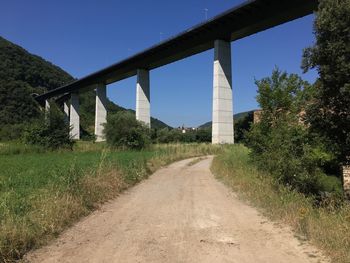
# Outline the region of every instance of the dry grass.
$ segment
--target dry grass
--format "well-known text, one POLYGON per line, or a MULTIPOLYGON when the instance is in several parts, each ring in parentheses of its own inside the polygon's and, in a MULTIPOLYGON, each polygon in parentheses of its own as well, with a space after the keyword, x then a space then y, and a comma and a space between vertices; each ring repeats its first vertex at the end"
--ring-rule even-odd
POLYGON ((192 144, 194 145, 158 145, 146 152, 112 152, 105 149, 101 151, 93 152, 95 146, 83 145, 79 147, 79 153, 63 153, 37 154, 25 158, 25 154, 12 155, 1 160, 3 164, 13 161, 17 165, 27 165, 20 171, 11 168, 12 164, 8 164, 8 172, 0 175, 0 185, 5 186, 0 191, 0 262, 12 262, 20 258, 30 249, 39 247, 45 244, 79 219, 94 210, 102 203, 115 197, 123 191, 149 176, 152 172, 176 160, 221 152, 222 148, 209 145, 192 144), (84 149, 90 152, 84 154, 84 149), (43 169, 42 164, 48 165, 43 169), (39 177, 36 173, 41 173, 39 177), (19 174, 14 177, 15 173, 19 174))
POLYGON ((266 216, 274 220, 277 220, 291 226, 298 236, 302 236, 319 248, 336 263, 346 263, 350 262, 350 208, 349 204, 344 204, 340 207, 336 207, 330 204, 326 207, 315 207, 312 200, 301 194, 279 185, 274 182, 272 177, 257 170, 250 162, 247 148, 237 145, 214 159, 212 169, 216 176, 238 193, 240 197, 248 201, 253 205, 261 209, 266 216))
POLYGON ((198 157, 200 158, 196 158, 187 164, 187 166, 192 166, 203 160, 207 159, 207 157, 198 157))

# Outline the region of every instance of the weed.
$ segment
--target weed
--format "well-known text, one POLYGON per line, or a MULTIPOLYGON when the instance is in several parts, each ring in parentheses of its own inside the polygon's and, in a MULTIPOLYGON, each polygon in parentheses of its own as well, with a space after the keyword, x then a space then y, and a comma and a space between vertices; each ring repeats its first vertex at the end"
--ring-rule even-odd
POLYGON ((105 144, 96 143, 78 142, 74 147, 74 151, 52 151, 36 150, 19 144, 15 145, 20 151, 11 150, 10 145, 5 152, 0 149, 0 164, 1 168, 0 173, 0 262, 11 262, 20 258, 30 249, 40 247, 56 236, 78 219, 94 210, 102 203, 115 197, 122 191, 146 178, 154 171, 160 167, 174 161, 186 158, 217 153, 222 150, 222 146, 216 146, 197 144, 183 145, 179 144, 169 145, 156 145, 146 151, 113 151, 106 149, 105 144))
POLYGON ((349 234, 350 226, 350 206, 344 203, 340 206, 339 203, 330 202, 325 206, 315 206, 315 201, 311 198, 297 192, 289 187, 283 186, 276 182, 270 174, 258 170, 251 161, 249 157, 249 150, 245 147, 241 145, 234 145, 214 159, 212 169, 215 175, 226 184, 239 194, 241 198, 247 200, 254 205, 263 209, 264 214, 271 219, 280 221, 292 227, 298 234, 303 236, 326 253, 332 260, 332 262, 341 263, 350 262, 350 238, 349 234))

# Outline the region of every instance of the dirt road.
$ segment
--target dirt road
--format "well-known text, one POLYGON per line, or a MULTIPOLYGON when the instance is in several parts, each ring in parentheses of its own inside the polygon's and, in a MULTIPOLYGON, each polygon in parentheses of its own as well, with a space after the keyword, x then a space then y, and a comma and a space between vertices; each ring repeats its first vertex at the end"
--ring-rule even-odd
POLYGON ((163 262, 194 262, 198 263, 207 262, 219 262, 256 263, 260 262, 275 263, 290 262, 294 263, 313 262, 323 262, 314 248, 297 240, 289 230, 272 223, 262 216, 253 208, 238 200, 232 192, 214 178, 209 169, 212 159, 211 157, 189 166, 190 160, 180 161, 158 171, 147 180, 122 195, 83 220, 67 231, 51 245, 31 253, 26 258, 31 262, 163 262))

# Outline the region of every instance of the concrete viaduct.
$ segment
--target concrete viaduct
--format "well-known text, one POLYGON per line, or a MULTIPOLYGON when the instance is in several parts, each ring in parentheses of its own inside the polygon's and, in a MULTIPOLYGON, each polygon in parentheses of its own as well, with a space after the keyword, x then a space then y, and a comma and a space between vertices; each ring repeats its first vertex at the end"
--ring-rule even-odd
POLYGON ((60 96, 70 99, 70 109, 66 100, 64 104, 64 110, 69 119, 72 127, 71 134, 74 139, 79 139, 79 93, 92 89, 96 90, 95 134, 98 142, 103 140, 103 125, 106 121, 107 112, 106 107, 106 85, 132 76, 137 75, 136 92, 136 118, 150 127, 150 70, 176 61, 210 49, 214 48, 214 65, 212 129, 212 143, 234 143, 232 93, 231 46, 231 42, 284 23, 310 14, 317 9, 318 0, 251 0, 229 10, 207 21, 187 30, 148 49, 110 66, 66 85, 35 97, 38 102, 49 107, 48 99, 60 96))

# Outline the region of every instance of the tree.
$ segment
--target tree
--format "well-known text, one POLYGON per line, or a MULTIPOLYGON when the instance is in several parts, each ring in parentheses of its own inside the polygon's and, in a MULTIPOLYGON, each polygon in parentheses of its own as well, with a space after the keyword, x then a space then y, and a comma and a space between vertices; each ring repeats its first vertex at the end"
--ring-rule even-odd
POLYGON ((196 140, 198 143, 202 143, 211 142, 212 138, 212 132, 211 128, 199 128, 196 132, 196 140))
POLYGON ((47 115, 37 119, 28 127, 23 136, 24 142, 28 144, 41 146, 45 148, 53 150, 57 149, 62 148, 72 149, 74 142, 71 138, 69 133, 70 131, 70 126, 66 121, 64 116, 60 109, 53 103, 51 103, 50 111, 47 115))
POLYGON ((236 121, 235 120, 234 129, 234 138, 236 143, 241 143, 244 141, 245 137, 245 133, 249 131, 252 124, 254 120, 253 112, 249 112, 247 115, 240 119, 236 121))
POLYGON ((2 125, 23 123, 24 122, 29 121, 40 116, 39 108, 37 104, 31 95, 33 89, 29 85, 24 82, 20 81, 14 81, 8 82, 4 81, 0 83, 0 106, 1 104, 0 113, 0 118, 2 125))
POLYGON ((328 139, 330 147, 336 154, 339 162, 350 163, 349 157, 350 147, 350 0, 321 0, 314 25, 314 33, 316 37, 316 41, 315 46, 305 49, 302 66, 305 72, 314 67, 319 72, 319 79, 315 85, 316 89, 314 98, 307 110, 307 120, 310 124, 312 129, 328 139))
POLYGON ((135 149, 139 150, 147 147, 150 143, 150 132, 149 128, 142 123, 136 120, 135 115, 129 112, 124 111, 120 111, 119 113, 113 114, 108 115, 107 119, 107 123, 105 124, 104 133, 106 138, 107 144, 113 147, 117 147, 125 149, 135 149))
POLYGON ((262 114, 259 124, 254 124, 247 134, 247 144, 251 149, 253 158, 261 169, 267 170, 270 174, 274 175, 278 182, 288 185, 303 193, 316 195, 321 191, 320 178, 326 177, 322 172, 321 166, 330 161, 332 157, 326 150, 322 142, 317 135, 310 133, 308 128, 301 120, 300 114, 308 101, 310 85, 295 74, 288 75, 287 73, 275 69, 270 77, 255 82, 258 87, 258 94, 257 99, 262 109, 262 114))
MULTIPOLYGON (((23 129, 26 123, 32 123, 35 118, 39 117, 39 108, 32 96, 33 93, 37 94, 41 94, 73 81, 75 79, 60 68, 38 56, 31 54, 22 48, 8 41, 0 36, 0 128, 0 140, 11 140, 20 138, 23 134, 23 129)), ((82 138, 93 138, 95 111, 95 92, 91 90, 80 93, 80 110, 82 138)), ((107 105, 108 112, 112 113, 124 109, 116 105, 112 102, 108 100, 107 105)), ((152 118, 152 127, 166 127, 167 125, 158 120, 152 118)))

